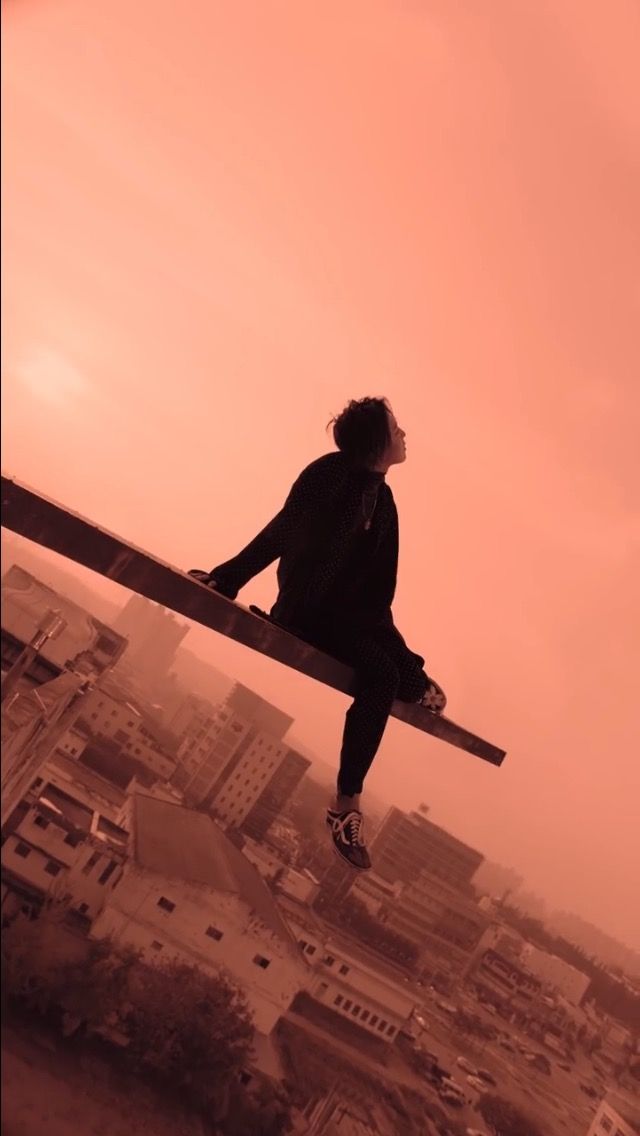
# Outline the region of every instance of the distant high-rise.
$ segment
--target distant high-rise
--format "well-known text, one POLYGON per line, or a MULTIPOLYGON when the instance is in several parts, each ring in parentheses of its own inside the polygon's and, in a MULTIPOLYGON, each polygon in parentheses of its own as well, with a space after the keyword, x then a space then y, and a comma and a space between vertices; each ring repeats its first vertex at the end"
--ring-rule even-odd
POLYGON ((114 628, 128 639, 127 665, 139 672, 147 686, 166 679, 175 661, 176 651, 188 632, 188 625, 178 621, 173 612, 139 595, 132 595, 114 623, 114 628))
POLYGON ((273 822, 281 813, 286 803, 291 797, 311 763, 308 759, 292 749, 287 749, 282 757, 280 763, 274 770, 271 777, 264 783, 254 803, 250 808, 240 826, 245 835, 257 840, 262 840, 273 822))
POLYGON ((453 887, 469 893, 471 878, 483 862, 483 855, 462 842, 444 829, 434 824, 419 812, 408 814, 393 806, 386 815, 371 844, 371 853, 377 874, 392 883, 399 881, 409 885, 417 880, 423 870, 453 887))
POLYGON ((252 768, 262 763, 261 773, 272 767, 276 757, 281 757, 289 747, 281 739, 294 720, 248 688, 237 682, 224 702, 207 715, 202 704, 193 698, 190 704, 196 718, 200 720, 199 729, 183 742, 178 756, 180 764, 174 779, 176 785, 184 790, 186 800, 189 804, 210 809, 214 801, 218 801, 223 785, 232 780, 236 783, 242 774, 245 779, 253 776, 252 768))

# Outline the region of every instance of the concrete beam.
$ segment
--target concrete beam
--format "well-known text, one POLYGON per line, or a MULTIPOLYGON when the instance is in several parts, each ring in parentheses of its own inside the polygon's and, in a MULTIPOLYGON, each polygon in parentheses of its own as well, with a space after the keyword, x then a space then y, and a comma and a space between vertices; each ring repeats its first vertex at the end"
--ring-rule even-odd
MULTIPOLYGON (((255 615, 244 606, 218 595, 183 572, 101 528, 92 522, 17 482, 2 476, 2 526, 90 569, 200 624, 346 694, 352 694, 353 675, 351 669, 271 623, 255 615)), ((397 701, 392 710, 394 716, 412 726, 497 766, 502 763, 506 752, 444 717, 436 715, 422 707, 397 701)))

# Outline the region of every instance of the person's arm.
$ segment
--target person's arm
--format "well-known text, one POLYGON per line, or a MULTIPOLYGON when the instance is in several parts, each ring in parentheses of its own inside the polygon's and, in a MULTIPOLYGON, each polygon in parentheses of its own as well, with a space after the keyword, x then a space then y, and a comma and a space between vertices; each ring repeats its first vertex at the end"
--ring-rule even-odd
POLYGON ((305 468, 295 482, 281 510, 253 540, 236 556, 212 569, 206 582, 228 598, 235 599, 240 589, 251 579, 279 558, 292 541, 304 540, 305 533, 312 533, 330 498, 336 492, 336 473, 332 455, 326 455, 305 468))

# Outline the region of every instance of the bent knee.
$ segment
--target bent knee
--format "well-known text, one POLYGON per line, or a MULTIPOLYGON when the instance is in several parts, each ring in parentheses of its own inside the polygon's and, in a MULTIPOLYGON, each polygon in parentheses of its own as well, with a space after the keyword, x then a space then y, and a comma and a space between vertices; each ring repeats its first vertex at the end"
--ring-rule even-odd
POLYGON ((390 660, 388 663, 380 664, 374 667, 368 667, 356 671, 357 686, 371 691, 375 690, 388 695, 393 698, 397 697, 400 684, 400 673, 397 667, 390 660))
POLYGON ((429 682, 427 675, 423 670, 416 670, 404 675, 399 683, 397 694, 397 698, 401 701, 411 703, 420 701, 427 691, 429 682))

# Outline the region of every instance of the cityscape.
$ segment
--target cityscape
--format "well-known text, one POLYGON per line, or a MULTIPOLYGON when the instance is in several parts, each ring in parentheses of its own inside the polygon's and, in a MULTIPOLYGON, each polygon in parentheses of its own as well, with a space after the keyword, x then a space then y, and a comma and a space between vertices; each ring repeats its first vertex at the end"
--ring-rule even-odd
POLYGON ((638 647, 640 643, 640 6, 636 0, 352 0, 315 4, 294 1, 7 0, 2 8, 2 239, 1 718, 2 1136, 640 1136, 640 737, 638 647))
MULTIPOLYGON (((209 1074, 207 1103, 213 1131, 388 1136, 404 1133, 600 1136, 636 1134, 640 1107, 640 970, 604 963, 518 906, 519 878, 429 819, 429 802, 417 801, 414 811, 383 807, 371 839, 374 871, 360 876, 334 857, 318 822, 330 790, 324 762, 296 741, 294 714, 211 667, 209 700, 181 677, 177 662, 190 626, 163 607, 133 593, 109 625, 71 594, 51 587, 25 541, 3 542, 2 613, 3 755, 2 913, 7 994, 12 1018, 34 1008, 28 985, 45 983, 45 958, 61 957, 80 975, 101 943, 123 963, 153 969, 170 987, 176 966, 220 984, 238 1000, 246 1042, 231 1074, 235 1088, 209 1074)), ((78 978, 57 991, 39 1029, 48 1028, 60 1013, 68 1043, 130 1053, 135 1043, 124 994, 91 1000, 92 985, 76 989, 78 978)))

